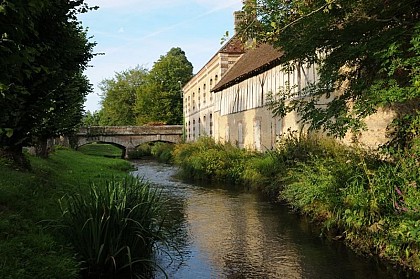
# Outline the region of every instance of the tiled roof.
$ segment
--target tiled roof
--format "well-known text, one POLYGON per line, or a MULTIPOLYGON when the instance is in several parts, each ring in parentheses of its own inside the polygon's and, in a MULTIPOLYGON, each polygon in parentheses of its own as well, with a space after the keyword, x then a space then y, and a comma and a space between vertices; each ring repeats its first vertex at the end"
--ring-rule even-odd
POLYGON ((256 49, 249 50, 232 66, 215 86, 212 90, 214 92, 220 91, 232 85, 244 80, 261 72, 271 68, 278 65, 283 52, 280 51, 267 44, 262 44, 255 48, 256 49))
POLYGON ((245 52, 245 48, 243 43, 242 42, 237 36, 234 36, 226 42, 213 56, 207 63, 207 64, 202 67, 194 76, 189 82, 195 77, 200 74, 200 73, 212 59, 220 53, 233 54, 241 54, 245 52))
POLYGON ((244 44, 242 42, 237 36, 233 36, 218 52, 219 53, 243 53, 245 52, 244 48, 244 44))

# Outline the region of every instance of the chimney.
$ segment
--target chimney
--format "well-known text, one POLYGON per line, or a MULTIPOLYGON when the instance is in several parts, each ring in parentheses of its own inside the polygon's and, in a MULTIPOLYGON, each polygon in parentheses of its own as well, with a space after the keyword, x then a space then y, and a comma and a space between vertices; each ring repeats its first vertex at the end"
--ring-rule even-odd
POLYGON ((235 11, 234 14, 234 30, 236 35, 238 33, 238 29, 240 25, 243 21, 244 17, 244 12, 242 11, 235 11))

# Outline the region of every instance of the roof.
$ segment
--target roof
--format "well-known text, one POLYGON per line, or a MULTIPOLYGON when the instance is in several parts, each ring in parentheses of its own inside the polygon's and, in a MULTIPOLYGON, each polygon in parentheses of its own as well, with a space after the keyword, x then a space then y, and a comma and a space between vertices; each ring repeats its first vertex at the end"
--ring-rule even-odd
POLYGON ((280 64, 280 59, 284 53, 276 49, 268 44, 262 44, 254 49, 247 51, 225 74, 217 84, 213 87, 212 91, 217 92, 222 90, 230 86, 238 83, 244 80, 257 74, 272 68, 280 64))
POLYGON ((185 84, 183 88, 185 88, 195 77, 199 75, 202 70, 205 70, 206 66, 215 57, 220 53, 233 54, 243 54, 245 51, 244 43, 238 38, 239 37, 235 35, 227 41, 212 57, 192 78, 185 84))
POLYGON ((222 47, 217 53, 240 53, 240 54, 245 52, 245 50, 243 42, 235 35, 224 45, 222 47))

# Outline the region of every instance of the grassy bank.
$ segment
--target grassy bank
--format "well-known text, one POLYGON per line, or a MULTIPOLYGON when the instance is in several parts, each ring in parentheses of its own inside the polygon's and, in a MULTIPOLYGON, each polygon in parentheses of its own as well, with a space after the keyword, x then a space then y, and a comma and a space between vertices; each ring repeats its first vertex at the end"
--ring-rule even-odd
POLYGON ((15 170, 9 162, 0 158, 0 278, 80 278, 80 251, 76 252, 69 238, 63 235, 60 229, 56 229, 62 225, 56 221, 63 217, 58 200, 66 196, 71 198, 66 201, 79 197, 89 197, 92 192, 92 182, 96 185, 108 185, 106 181, 118 181, 123 179, 131 168, 130 163, 124 160, 107 158, 99 156, 89 156, 82 153, 65 149, 58 149, 47 160, 29 156, 33 170, 25 172, 15 170))
POLYGON ((335 239, 341 239, 354 249, 365 254, 376 255, 391 262, 420 272, 419 250, 420 246, 420 186, 420 174, 419 155, 415 149, 409 150, 394 156, 392 161, 382 161, 376 156, 363 151, 343 146, 332 140, 314 137, 288 137, 283 140, 276 151, 259 154, 237 149, 229 144, 225 145, 215 143, 210 139, 204 138, 195 143, 178 145, 174 151, 175 162, 182 168, 181 175, 188 178, 227 181, 240 183, 267 193, 276 201, 285 201, 295 210, 310 217, 321 225, 324 234, 335 239))

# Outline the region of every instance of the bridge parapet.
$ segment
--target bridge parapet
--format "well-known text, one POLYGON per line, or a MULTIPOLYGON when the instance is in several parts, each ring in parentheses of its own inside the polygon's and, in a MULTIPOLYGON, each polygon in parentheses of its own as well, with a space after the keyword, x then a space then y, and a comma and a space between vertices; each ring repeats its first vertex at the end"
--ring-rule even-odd
POLYGON ((161 134, 182 135, 182 125, 162 125, 160 126, 99 126, 81 127, 76 135, 81 136, 107 136, 130 135, 154 135, 161 134))

